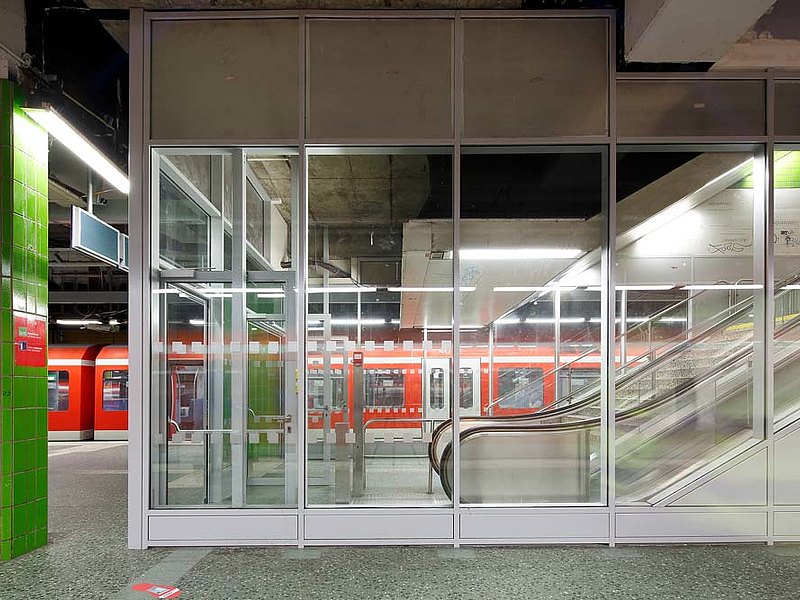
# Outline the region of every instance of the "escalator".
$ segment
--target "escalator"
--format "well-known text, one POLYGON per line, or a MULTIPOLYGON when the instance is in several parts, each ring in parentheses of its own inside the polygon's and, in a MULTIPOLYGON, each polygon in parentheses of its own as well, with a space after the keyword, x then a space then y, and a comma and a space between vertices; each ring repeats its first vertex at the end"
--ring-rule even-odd
MULTIPOLYGON (((670 490, 689 475, 730 453, 740 452, 744 444, 753 443, 753 348, 752 299, 747 299, 682 335, 684 339, 663 344, 660 351, 637 357, 618 368, 615 384, 616 406, 616 476, 618 500, 652 505, 667 496, 670 490)), ((600 392, 598 384, 531 415, 461 420, 461 498, 466 503, 542 502, 567 503, 599 501, 601 441, 600 392)), ((798 386, 800 314, 783 314, 776 319, 776 341, 775 372, 776 388, 798 386)), ((452 495, 452 425, 442 424, 430 447, 433 467, 441 450, 440 478, 447 494, 452 495)), ((789 402, 781 408, 786 419, 792 419, 800 404, 789 402)), ((779 284, 778 290, 797 280, 797 275, 779 284)), ((776 297, 776 302, 790 290, 783 290, 776 297)))

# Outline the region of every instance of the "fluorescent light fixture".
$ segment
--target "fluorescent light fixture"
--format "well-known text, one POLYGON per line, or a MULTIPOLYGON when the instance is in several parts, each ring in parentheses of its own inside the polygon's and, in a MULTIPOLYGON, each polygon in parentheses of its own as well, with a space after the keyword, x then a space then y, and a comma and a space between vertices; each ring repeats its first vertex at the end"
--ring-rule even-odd
MULTIPOLYGON (((388 287, 387 291, 391 292, 410 293, 444 292, 454 292, 454 287, 407 287, 388 287)), ((473 292, 477 288, 474 286, 466 286, 464 287, 459 287, 458 292, 473 292)))
MULTIPOLYGON (((531 324, 554 324, 556 319, 552 318, 526 318, 524 322, 531 324)), ((586 319, 582 317, 576 317, 572 318, 567 317, 558 319, 560 323, 581 323, 586 322, 586 319)))
POLYGON ((114 325, 118 325, 121 323, 116 319, 110 319, 108 324, 114 326, 114 325))
POLYGON ((370 293, 378 291, 376 287, 345 286, 335 286, 329 287, 308 288, 308 294, 323 293, 370 293))
POLYGON ((495 324, 503 324, 501 325, 510 324, 518 324, 522 321, 521 320, 520 318, 502 318, 495 321, 495 324))
POLYGON ((548 292, 552 291, 557 288, 552 287, 540 286, 498 286, 493 288, 494 293, 495 292, 548 292))
POLYGON ((188 323, 194 326, 204 326, 206 322, 202 319, 190 319, 188 323))
POLYGON ((101 321, 94 319, 57 319, 56 323, 60 325, 71 326, 99 325, 102 325, 101 321))
POLYGON ((800 285, 796 284, 791 284, 793 285, 787 285, 782 287, 781 289, 788 290, 796 290, 800 289, 800 285))
POLYGON ((400 324, 400 319, 391 319, 390 322, 392 324, 400 324))
POLYGON ((628 291, 663 291, 670 290, 675 286, 671 285, 663 284, 665 285, 619 285, 615 286, 615 290, 628 291))
POLYGON ((582 250, 567 248, 474 248, 470 249, 461 249, 459 253, 460 258, 468 260, 515 260, 538 259, 564 259, 575 258, 582 254, 582 250))
POLYGON ((330 321, 332 325, 382 325, 386 323, 385 319, 371 318, 364 318, 360 319, 354 318, 345 318, 333 319, 333 317, 330 321))
POLYGON ((167 289, 158 289, 151 291, 155 295, 178 294, 182 293, 179 289, 169 288, 167 289))
POLYGON ((687 318, 685 317, 664 317, 658 320, 661 322, 668 323, 683 323, 687 322, 687 318))
POLYGON ((759 284, 700 284, 696 285, 687 285, 679 288, 683 290, 757 290, 762 289, 763 286, 759 284))
POLYGON ((124 194, 129 194, 130 184, 126 175, 71 125, 52 109, 38 109, 28 108, 23 111, 104 179, 124 194))
POLYGON ((269 299, 280 298, 284 298, 285 294, 282 292, 271 292, 269 293, 259 293, 257 294, 257 298, 269 299))
POLYGON ((627 317, 626 320, 627 323, 640 323, 648 321, 647 317, 627 317))
MULTIPOLYGON (((601 323, 602 321, 601 317, 592 317, 588 319, 590 323, 601 323)), ((622 320, 620 318, 616 318, 614 323, 618 323, 622 320)))

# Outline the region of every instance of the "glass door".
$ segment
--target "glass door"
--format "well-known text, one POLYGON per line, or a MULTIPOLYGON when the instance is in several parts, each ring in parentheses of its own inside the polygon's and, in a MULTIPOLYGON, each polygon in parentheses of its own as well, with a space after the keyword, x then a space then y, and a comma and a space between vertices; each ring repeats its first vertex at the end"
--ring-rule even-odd
POLYGON ((285 272, 278 273, 254 272, 249 274, 250 280, 258 280, 258 288, 248 289, 246 314, 247 336, 247 389, 243 422, 246 435, 244 463, 245 477, 245 501, 247 505, 295 505, 297 490, 297 466, 296 447, 298 415, 294 381, 296 369, 295 344, 292 328, 294 322, 292 292, 293 273, 285 272))

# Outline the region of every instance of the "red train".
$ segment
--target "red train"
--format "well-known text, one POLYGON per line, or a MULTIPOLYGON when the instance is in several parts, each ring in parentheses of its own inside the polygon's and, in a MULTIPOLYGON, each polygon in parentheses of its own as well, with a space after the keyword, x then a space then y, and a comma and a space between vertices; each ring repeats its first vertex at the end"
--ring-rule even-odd
POLYGON ((94 346, 50 346, 48 353, 48 439, 53 440, 127 440, 128 396, 128 349, 124 346, 94 346))
MULTIPOLYGON (((127 439, 128 377, 127 346, 51 346, 49 350, 48 394, 50 440, 96 439, 101 440, 127 439)), ((491 360, 491 396, 497 400, 490 404, 490 360, 484 347, 462 348, 458 386, 461 414, 465 416, 522 414, 554 402, 557 384, 562 395, 599 379, 599 355, 561 356, 561 363, 574 361, 555 375, 552 354, 547 345, 537 347, 497 347, 491 360)), ((388 439, 409 437, 412 429, 430 431, 434 422, 450 418, 450 360, 447 355, 432 349, 423 353, 418 344, 411 349, 383 349, 364 352, 364 423, 369 422, 367 438, 388 439)), ((184 430, 202 429, 206 381, 202 357, 191 344, 179 344, 169 355, 169 402, 173 423, 184 430)), ((328 413, 331 427, 347 418, 352 426, 353 376, 352 353, 341 348, 329 354, 332 407, 328 413)), ((307 383, 308 442, 322 441, 326 418, 323 403, 325 382, 322 352, 309 352, 307 383)))

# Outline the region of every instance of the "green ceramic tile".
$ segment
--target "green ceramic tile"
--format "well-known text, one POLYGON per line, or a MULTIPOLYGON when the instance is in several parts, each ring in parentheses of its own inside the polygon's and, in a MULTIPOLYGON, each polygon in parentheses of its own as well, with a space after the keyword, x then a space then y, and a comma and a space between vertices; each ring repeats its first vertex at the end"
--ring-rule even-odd
POLYGON ((11 507, 2 507, 0 510, 0 540, 5 541, 11 539, 12 531, 12 511, 11 507))
POLYGON ((35 532, 35 547, 38 548, 47 545, 47 522, 45 519, 44 526, 39 529, 35 532))
POLYGON ((26 167, 27 161, 23 152, 19 149, 15 147, 13 153, 13 166, 14 180, 24 184, 26 180, 26 167))
POLYGON ((34 489, 36 499, 46 498, 48 490, 47 469, 46 465, 36 469, 34 476, 34 489))
POLYGON ((27 480, 26 473, 22 472, 20 473, 12 473, 12 500, 13 504, 18 505, 28 501, 29 490, 27 488, 26 484, 27 480))
POLYGON ((27 190, 23 183, 15 180, 13 183, 13 213, 20 215, 25 216, 27 212, 27 207, 28 197, 27 190))
POLYGON ((9 472, 4 474, 0 480, 0 506, 12 506, 12 501, 13 479, 13 474, 9 472))
POLYGON ((14 558, 19 556, 23 554, 28 551, 27 544, 26 536, 22 536, 17 538, 13 538, 11 541, 11 557, 14 558))
POLYGON ((23 216, 14 212, 12 219, 12 245, 18 247, 24 247, 26 242, 26 224, 23 216))
POLYGON ((0 560, 10 560, 12 555, 11 554, 11 540, 3 540, 0 544, 0 560))

